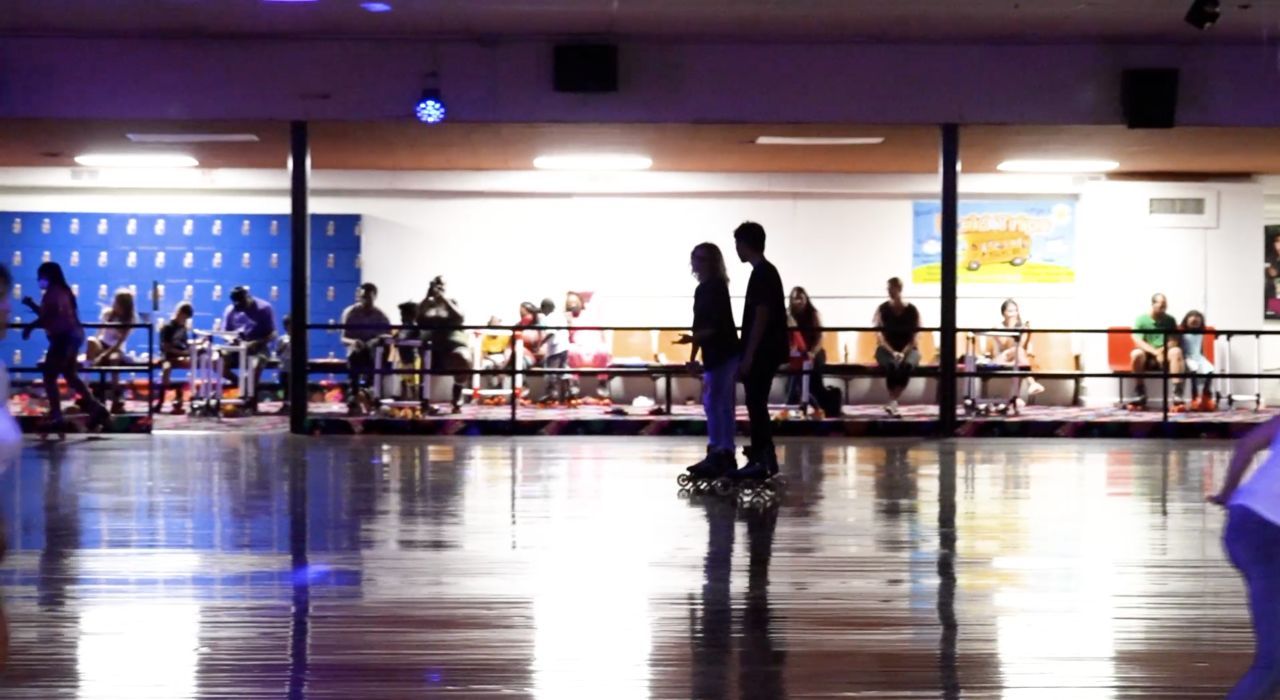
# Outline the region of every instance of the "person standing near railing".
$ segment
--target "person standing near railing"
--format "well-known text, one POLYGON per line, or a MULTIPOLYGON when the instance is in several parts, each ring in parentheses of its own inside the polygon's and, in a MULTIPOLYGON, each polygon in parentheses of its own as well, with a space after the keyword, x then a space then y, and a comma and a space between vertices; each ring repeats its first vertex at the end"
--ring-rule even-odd
POLYGON ((49 342, 43 366, 43 382, 50 406, 49 416, 52 428, 56 429, 64 423, 58 377, 64 377, 70 389, 80 395, 82 404, 90 416, 90 426, 105 426, 110 414, 106 407, 95 398, 78 372, 78 353, 85 340, 85 330, 79 319, 77 301, 58 263, 45 262, 37 270, 38 285, 43 291, 42 301, 37 305, 29 296, 23 299, 24 304, 37 313, 37 319, 23 330, 22 337, 26 340, 36 328, 44 328, 49 342))
MULTIPOLYGON (((795 322, 794 334, 799 336, 802 347, 798 348, 812 365, 809 400, 817 406, 816 396, 820 396, 824 385, 822 371, 826 363, 827 359, 822 343, 824 333, 821 315, 813 304, 806 290, 798 286, 792 289, 789 296, 788 315, 795 322)), ((788 377, 788 391, 787 404, 798 405, 801 401, 803 385, 803 376, 799 374, 788 377)))
POLYGON ((747 452, 748 463, 736 473, 739 478, 764 478, 776 474, 779 470, 773 438, 768 402, 773 380, 781 366, 788 361, 790 350, 788 336, 785 293, 778 269, 764 257, 766 234, 763 226, 754 222, 744 222, 734 232, 736 250, 740 260, 753 268, 748 284, 742 318, 742 348, 738 374, 744 386, 751 433, 751 446, 747 452))

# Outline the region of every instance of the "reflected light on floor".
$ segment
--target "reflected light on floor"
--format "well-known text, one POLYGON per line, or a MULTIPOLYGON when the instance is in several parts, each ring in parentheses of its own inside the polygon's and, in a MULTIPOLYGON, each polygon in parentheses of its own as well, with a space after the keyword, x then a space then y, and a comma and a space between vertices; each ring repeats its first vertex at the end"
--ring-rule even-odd
POLYGON ((153 699, 160 700, 187 700, 195 697, 200 625, 200 607, 193 602, 140 604, 106 604, 85 609, 80 616, 77 654, 79 681, 78 699, 85 700, 153 699))

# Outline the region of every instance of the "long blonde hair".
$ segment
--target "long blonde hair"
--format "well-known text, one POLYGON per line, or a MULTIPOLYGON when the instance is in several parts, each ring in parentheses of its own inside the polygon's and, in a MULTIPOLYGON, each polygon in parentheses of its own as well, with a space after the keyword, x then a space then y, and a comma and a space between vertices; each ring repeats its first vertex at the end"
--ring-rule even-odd
MULTIPOLYGON (((713 243, 705 242, 695 246, 691 253, 691 268, 692 266, 692 258, 700 253, 704 255, 708 260, 711 271, 712 278, 728 282, 727 271, 723 255, 719 247, 713 243)), ((695 268, 692 272, 695 278, 700 282, 707 281, 700 276, 695 268)))

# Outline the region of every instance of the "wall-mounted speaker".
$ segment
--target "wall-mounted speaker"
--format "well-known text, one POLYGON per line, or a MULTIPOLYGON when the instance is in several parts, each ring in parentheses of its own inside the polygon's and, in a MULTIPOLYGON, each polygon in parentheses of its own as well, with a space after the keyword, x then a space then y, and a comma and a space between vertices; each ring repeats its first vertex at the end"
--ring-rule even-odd
POLYGON ((1121 92, 1121 104, 1124 118, 1128 127, 1132 129, 1169 129, 1175 126, 1179 73, 1177 69, 1131 69, 1122 71, 1121 92))
POLYGON ((618 91, 618 53, 616 45, 606 44, 569 44, 554 46, 554 88, 556 92, 575 93, 609 93, 618 91))

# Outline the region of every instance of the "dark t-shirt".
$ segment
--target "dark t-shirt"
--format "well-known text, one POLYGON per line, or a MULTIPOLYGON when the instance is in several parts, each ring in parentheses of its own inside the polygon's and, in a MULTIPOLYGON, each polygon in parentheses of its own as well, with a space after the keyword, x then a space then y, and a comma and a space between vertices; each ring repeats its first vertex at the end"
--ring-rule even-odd
POLYGON ((884 302, 879 308, 880 328, 881 332, 889 346, 896 352, 900 352, 912 342, 919 329, 919 312, 913 304, 907 303, 901 311, 896 310, 891 302, 884 302))
POLYGON ((161 347, 174 352, 187 352, 189 348, 189 343, 186 323, 172 319, 160 329, 160 335, 161 347))
POLYGON ((758 306, 765 306, 769 311, 769 320, 761 339, 754 362, 753 371, 767 367, 774 369, 788 360, 790 353, 787 324, 787 316, 782 281, 776 268, 765 259, 754 267, 749 280, 743 312, 742 350, 745 354, 755 324, 755 311, 758 306))
POLYGON ((727 282, 721 279, 710 279, 700 283, 695 291, 693 328, 695 332, 709 329, 715 332, 713 336, 701 344, 703 364, 708 368, 718 367, 738 353, 738 339, 727 282))

